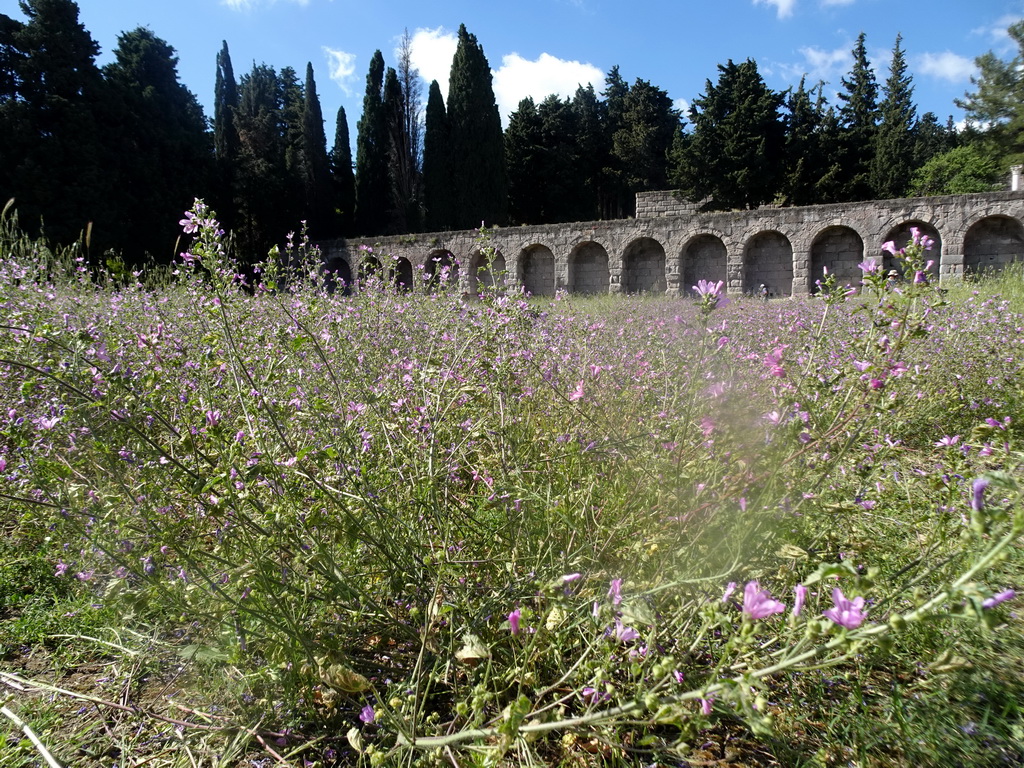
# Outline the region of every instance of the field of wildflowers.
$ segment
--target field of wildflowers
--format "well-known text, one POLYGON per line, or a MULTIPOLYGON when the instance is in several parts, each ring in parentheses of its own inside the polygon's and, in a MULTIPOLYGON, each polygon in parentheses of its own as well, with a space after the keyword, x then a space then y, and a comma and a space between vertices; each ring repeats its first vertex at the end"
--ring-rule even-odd
POLYGON ((1024 649, 1014 590, 1021 587, 1020 492, 1024 310, 1019 271, 942 290, 929 282, 928 241, 882 246, 903 272, 896 280, 870 258, 856 292, 823 274, 816 296, 779 301, 725 298, 721 284, 699 282, 694 297, 559 297, 543 304, 495 292, 470 301, 438 289, 401 293, 371 284, 350 296, 320 289, 307 242, 294 245, 249 288, 225 254, 214 213, 199 204, 181 222, 191 242, 174 275, 117 275, 90 267, 76 249, 56 254, 20 236, 9 218, 0 230, 0 690, 4 690, 0 747, 3 765, 566 765, 1014 765, 1024 760, 1024 649))

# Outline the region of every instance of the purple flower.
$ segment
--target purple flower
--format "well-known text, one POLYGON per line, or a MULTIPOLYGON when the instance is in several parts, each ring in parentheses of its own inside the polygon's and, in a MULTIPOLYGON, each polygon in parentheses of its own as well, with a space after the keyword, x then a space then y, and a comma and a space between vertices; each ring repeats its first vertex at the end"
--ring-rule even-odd
MULTIPOLYGON (((875 259, 868 259, 858 265, 858 267, 866 274, 872 274, 877 273, 880 265, 875 259)), ((887 243, 889 246, 891 243, 887 243)))
POLYGON ((792 616, 799 616, 805 601, 808 589, 802 584, 797 584, 794 588, 795 597, 792 612, 792 616))
POLYGON ((758 581, 754 580, 747 583, 745 587, 742 611, 756 621, 757 620, 785 611, 785 605, 773 599, 767 590, 761 590, 758 581))
POLYGON ((621 590, 622 578, 612 579, 608 595, 611 600, 613 605, 619 605, 622 601, 621 590))
POLYGON ((583 398, 584 394, 583 382, 581 379, 576 385, 576 386, 573 390, 569 392, 568 399, 571 403, 579 400, 583 398))
POLYGON ((67 571, 70 566, 62 561, 59 561, 56 567, 54 575, 57 577, 63 576, 67 571))
POLYGON ((615 628, 613 634, 616 640, 621 643, 629 643, 639 638, 640 634, 635 628, 624 625, 620 619, 616 619, 615 628))
POLYGON ((983 601, 982 605, 986 610, 994 607, 1005 601, 1012 599, 1016 596, 1015 590, 1011 589, 1006 589, 983 601))
MULTIPOLYGON (((881 250, 891 254, 895 256, 899 253, 893 241, 887 241, 881 245, 881 250)), ((873 270, 865 270, 866 271, 875 271, 873 270)), ((872 262, 875 260, 871 260, 872 262)))
POLYGON ((701 711, 703 715, 707 716, 711 715, 714 698, 713 696, 708 696, 710 697, 700 699, 701 711))
POLYGON ((371 705, 367 705, 360 711, 359 720, 365 724, 371 724, 375 721, 376 717, 375 711, 371 705))
POLYGON ((984 498, 985 492, 991 482, 987 479, 982 477, 974 480, 972 484, 972 495, 971 506, 974 511, 981 512, 984 508, 984 498))
POLYGON ((847 599, 839 587, 835 587, 832 595, 835 607, 825 611, 823 615, 837 624, 847 629, 855 629, 863 623, 866 617, 863 610, 864 602, 864 597, 857 597, 852 600, 847 599))
POLYGON ((727 602, 731 596, 735 591, 737 587, 736 582, 729 582, 726 588, 722 597, 722 601, 723 603, 727 602))
POLYGON ((582 577, 582 573, 570 573, 562 576, 562 580, 564 584, 572 583, 578 580, 582 577))
POLYGON ((520 628, 521 612, 519 608, 516 608, 508 614, 507 618, 510 626, 511 633, 515 635, 519 634, 520 628))
POLYGON ((708 299, 716 299, 721 296, 722 289, 724 288, 724 281, 719 281, 716 283, 701 279, 692 288, 701 298, 708 299))

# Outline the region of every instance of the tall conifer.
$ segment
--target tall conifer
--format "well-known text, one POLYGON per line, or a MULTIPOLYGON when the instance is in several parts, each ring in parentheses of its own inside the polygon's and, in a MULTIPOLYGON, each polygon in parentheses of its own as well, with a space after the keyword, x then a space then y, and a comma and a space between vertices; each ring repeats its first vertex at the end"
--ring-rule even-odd
POLYGON ((390 204, 387 152, 387 129, 383 104, 383 86, 385 66, 382 54, 378 49, 372 57, 367 77, 362 116, 357 126, 356 183, 356 230, 363 235, 382 234, 386 231, 390 204))
POLYGON ((501 121, 494 95, 490 67, 477 38, 468 32, 464 24, 458 30, 458 44, 451 68, 448 105, 448 118, 450 134, 450 159, 455 200, 453 225, 457 228, 471 228, 485 221, 489 224, 504 224, 507 218, 507 178, 501 121))
POLYGON ((861 32, 852 52, 854 60, 849 77, 841 80, 843 90, 837 95, 842 103, 839 112, 840 123, 842 130, 842 147, 841 166, 843 171, 841 192, 841 200, 856 201, 872 199, 871 173, 878 119, 878 86, 866 53, 865 34, 861 32))
POLYGON ((916 143, 915 139, 916 111, 912 98, 913 91, 912 78, 907 72, 907 64, 901 45, 902 37, 897 34, 890 65, 890 73, 883 87, 883 97, 879 110, 880 120, 875 139, 875 147, 871 170, 872 189, 875 197, 885 199, 903 197, 909 188, 914 167, 916 143))
POLYGON ((454 198, 452 187, 451 155, 449 122, 444 100, 438 83, 435 79, 429 86, 425 120, 422 175, 425 226, 428 231, 439 231, 451 229, 454 225, 454 198))
POLYGON ((355 180, 346 112, 343 107, 339 107, 336 120, 335 141, 330 156, 330 170, 332 179, 335 234, 346 236, 354 235, 355 189, 355 180))
POLYGON ((302 114, 302 167, 307 219, 311 233, 318 236, 330 230, 332 212, 330 171, 322 111, 316 88, 312 64, 307 62, 304 90, 304 102, 302 114))

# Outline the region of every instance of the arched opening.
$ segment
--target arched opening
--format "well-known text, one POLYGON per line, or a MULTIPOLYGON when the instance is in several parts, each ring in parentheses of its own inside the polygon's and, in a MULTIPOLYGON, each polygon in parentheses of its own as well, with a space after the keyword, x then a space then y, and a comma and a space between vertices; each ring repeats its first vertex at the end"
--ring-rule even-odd
POLYGON ((666 258, 663 246, 654 239, 645 237, 634 241, 626 247, 623 256, 622 290, 627 293, 656 292, 665 292, 667 283, 665 274, 666 258))
POLYGON ((434 290, 440 287, 457 286, 459 273, 458 261, 450 251, 444 250, 437 250, 430 253, 424 265, 425 282, 428 290, 434 290))
POLYGON ((413 270, 411 262, 405 257, 396 258, 391 268, 391 281, 398 292, 407 292, 413 289, 413 270))
POLYGON ((682 263, 680 292, 684 294, 693 293, 693 288, 701 279, 716 283, 720 281, 727 282, 727 249, 720 238, 711 234, 702 234, 693 238, 683 249, 681 257, 682 263))
POLYGON ((609 288, 609 264, 608 255, 604 247, 592 241, 588 241, 577 245, 570 254, 568 264, 568 289, 570 293, 585 295, 591 295, 607 293, 609 288))
MULTIPOLYGON (((927 236, 933 240, 934 244, 931 250, 926 252, 926 259, 934 262, 929 272, 934 276, 938 276, 941 250, 941 238, 937 230, 932 225, 917 221, 907 221, 888 232, 883 242, 893 242, 897 250, 904 249, 913 238, 912 229, 916 228, 921 237, 927 236)), ((884 271, 895 270, 902 274, 904 268, 900 259, 888 253, 889 252, 878 252, 882 257, 882 263, 884 271)))
POLYGON ((382 273, 382 269, 380 261, 375 256, 368 256, 360 262, 358 273, 360 288, 365 288, 370 284, 381 279, 382 273))
POLYGON ((323 287, 330 294, 340 291, 344 295, 350 295, 352 280, 351 269, 348 262, 342 258, 332 258, 323 267, 323 287))
POLYGON ((991 216, 978 221, 967 230, 964 241, 964 272, 974 274, 1000 270, 1012 262, 1024 259, 1024 229, 1018 220, 1007 216, 991 216))
POLYGON ((815 294, 818 290, 818 281, 824 280, 824 270, 827 268, 829 274, 834 276, 840 286, 849 285, 856 288, 861 284, 862 273, 859 266, 864 260, 864 248, 863 241, 859 234, 851 228, 843 226, 833 226, 822 231, 815 239, 811 248, 811 291, 815 294))
POLYGON ((793 275, 793 256, 792 247, 788 239, 777 231, 766 231, 753 236, 746 246, 744 256, 744 276, 743 289, 745 293, 763 295, 766 290, 767 296, 788 296, 792 295, 793 275), (766 287, 764 292, 760 286, 766 287))
POLYGON ((469 290, 471 295, 476 295, 497 290, 503 290, 506 284, 506 266, 504 256, 497 250, 489 252, 477 251, 470 259, 469 290))
POLYGON ((518 261, 518 272, 521 284, 527 293, 537 296, 553 296, 555 292, 555 280, 554 257, 550 249, 542 245, 532 245, 521 252, 518 261))

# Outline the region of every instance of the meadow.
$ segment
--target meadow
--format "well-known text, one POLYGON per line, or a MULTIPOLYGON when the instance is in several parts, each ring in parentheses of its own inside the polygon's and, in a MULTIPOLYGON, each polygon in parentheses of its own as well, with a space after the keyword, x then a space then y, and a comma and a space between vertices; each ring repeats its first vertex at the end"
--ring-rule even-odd
POLYGON ((214 213, 198 205, 182 221, 188 248, 173 271, 140 273, 91 265, 82 247, 54 251, 21 235, 9 213, 0 224, 0 759, 4 766, 683 766, 694 765, 883 766, 1016 765, 1024 761, 1024 645, 1016 589, 1022 587, 1020 468, 1024 397, 1024 273, 1019 269, 937 287, 924 278, 927 242, 900 247, 904 276, 893 282, 866 259, 863 286, 846 287, 823 275, 817 295, 770 302, 722 295, 721 286, 702 283, 694 295, 535 299, 495 291, 471 300, 426 284, 407 294, 372 280, 350 295, 322 290, 315 249, 298 236, 249 288, 226 254, 214 213))

